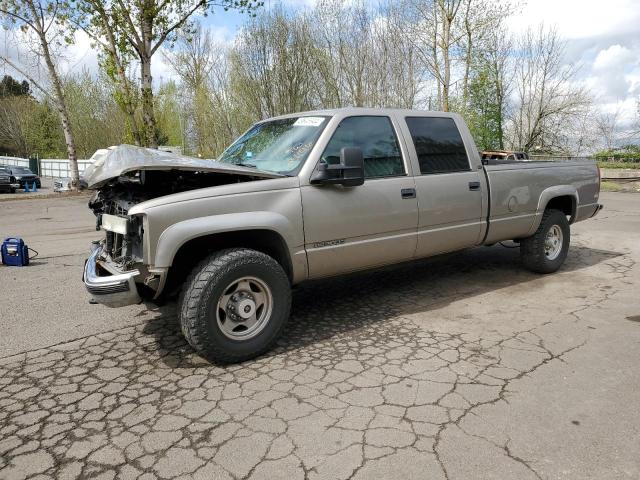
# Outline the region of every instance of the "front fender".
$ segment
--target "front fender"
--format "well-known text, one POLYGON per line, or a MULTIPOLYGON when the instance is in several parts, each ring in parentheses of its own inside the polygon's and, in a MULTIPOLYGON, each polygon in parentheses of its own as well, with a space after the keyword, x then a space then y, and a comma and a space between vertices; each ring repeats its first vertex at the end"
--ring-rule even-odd
POLYGON ((160 235, 156 249, 155 258, 153 263, 155 267, 160 268, 170 267, 177 252, 185 243, 196 238, 212 234, 255 229, 271 230, 281 235, 285 240, 291 253, 292 245, 288 240, 293 230, 291 223, 285 216, 274 212, 259 211, 257 212, 250 212, 223 214, 196 218, 183 221, 174 224, 169 227, 160 235))

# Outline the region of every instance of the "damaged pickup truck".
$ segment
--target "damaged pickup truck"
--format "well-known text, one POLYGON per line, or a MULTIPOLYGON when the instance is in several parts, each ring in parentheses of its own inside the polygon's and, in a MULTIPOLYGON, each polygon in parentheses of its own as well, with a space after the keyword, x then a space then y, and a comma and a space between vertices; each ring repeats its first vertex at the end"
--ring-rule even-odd
POLYGON ((185 338, 203 356, 213 361, 234 362, 257 356, 271 347, 285 327, 290 312, 291 286, 307 280, 333 276, 507 240, 519 243, 523 265, 536 273, 553 273, 563 264, 569 248, 570 224, 590 218, 599 210, 600 173, 593 162, 482 161, 468 130, 459 114, 405 110, 350 108, 287 115, 257 123, 228 148, 217 161, 208 161, 125 145, 97 152, 85 174, 89 188, 96 191, 89 204, 106 236, 94 245, 84 271, 85 286, 95 301, 114 308, 179 293, 179 318, 185 338))

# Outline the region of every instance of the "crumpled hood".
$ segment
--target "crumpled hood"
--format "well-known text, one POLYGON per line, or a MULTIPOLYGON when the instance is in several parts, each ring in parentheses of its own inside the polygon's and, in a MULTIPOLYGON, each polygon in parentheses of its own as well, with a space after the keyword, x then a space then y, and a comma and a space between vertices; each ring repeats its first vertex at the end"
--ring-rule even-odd
POLYGON ((126 144, 96 151, 91 158, 92 164, 85 169, 83 176, 90 189, 99 188, 110 180, 132 171, 147 170, 174 170, 224 173, 265 178, 279 178, 284 175, 266 171, 208 160, 204 160, 153 149, 138 147, 126 144))

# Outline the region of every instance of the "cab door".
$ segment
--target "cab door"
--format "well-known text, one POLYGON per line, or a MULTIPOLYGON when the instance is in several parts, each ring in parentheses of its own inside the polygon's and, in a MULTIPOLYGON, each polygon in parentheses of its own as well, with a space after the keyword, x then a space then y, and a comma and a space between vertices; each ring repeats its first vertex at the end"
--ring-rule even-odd
POLYGON ((340 122, 321 155, 320 161, 330 164, 339 162, 342 147, 358 147, 362 150, 364 159, 365 181, 363 185, 352 187, 337 185, 306 185, 301 187, 304 221, 305 240, 310 278, 324 277, 367 268, 410 260, 414 255, 416 247, 416 232, 418 221, 418 208, 415 186, 406 157, 403 153, 394 127, 389 116, 348 116, 340 122))
POLYGON ((453 117, 423 116, 405 116, 407 141, 413 159, 419 212, 416 258, 462 249, 476 245, 481 241, 485 226, 483 215, 483 202, 487 201, 487 186, 483 170, 472 167, 459 129, 453 117))

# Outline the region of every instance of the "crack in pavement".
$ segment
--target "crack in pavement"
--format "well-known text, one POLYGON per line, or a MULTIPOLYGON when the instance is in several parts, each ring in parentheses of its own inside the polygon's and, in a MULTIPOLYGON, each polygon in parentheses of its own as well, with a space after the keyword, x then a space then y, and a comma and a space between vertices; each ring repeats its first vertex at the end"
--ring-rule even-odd
MULTIPOLYGON (((509 437, 503 444, 469 431, 463 423, 480 408, 509 401, 518 381, 585 345, 590 335, 581 314, 609 300, 613 290, 604 287, 625 285, 635 263, 628 254, 605 254, 579 245, 572 249, 566 271, 597 265, 602 274, 597 291, 567 311, 558 310, 544 319, 534 306, 511 304, 505 312, 529 319, 525 329, 514 326, 509 333, 488 324, 482 330, 453 332, 433 327, 428 312, 438 319, 449 303, 506 288, 519 289, 522 282, 545 282, 520 270, 513 252, 471 254, 342 279, 298 289, 294 296, 293 316, 286 334, 272 353, 253 361, 225 367, 208 364, 193 353, 180 334, 173 313, 159 319, 0 359, 0 478, 174 478, 259 479, 264 478, 317 479, 414 477, 453 478, 442 443, 452 429, 488 442, 536 478, 545 478, 534 467, 535 459, 523 459, 509 437), (583 327, 569 345, 554 347, 558 339, 546 330, 564 322, 582 322, 583 327)), ((474 313, 463 318, 482 324, 482 314, 474 313)))

